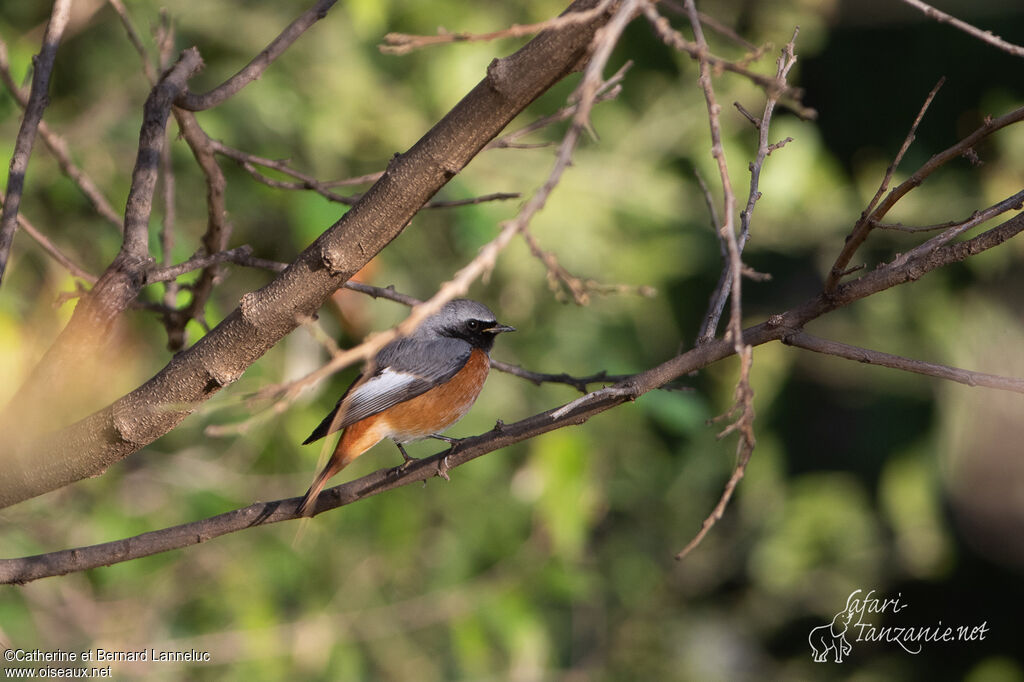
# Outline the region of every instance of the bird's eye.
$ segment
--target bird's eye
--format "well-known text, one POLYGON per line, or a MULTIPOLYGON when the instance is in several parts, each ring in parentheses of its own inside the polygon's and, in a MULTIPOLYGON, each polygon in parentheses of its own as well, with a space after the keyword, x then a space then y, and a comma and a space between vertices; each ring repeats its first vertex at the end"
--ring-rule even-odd
POLYGON ((471 320, 467 322, 467 327, 469 331, 474 332, 478 330, 481 324, 476 320, 471 320))

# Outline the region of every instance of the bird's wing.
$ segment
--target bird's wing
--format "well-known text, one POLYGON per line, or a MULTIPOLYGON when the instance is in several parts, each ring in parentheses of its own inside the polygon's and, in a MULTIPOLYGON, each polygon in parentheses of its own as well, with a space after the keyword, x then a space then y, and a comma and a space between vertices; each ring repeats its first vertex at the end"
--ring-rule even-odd
POLYGON ((335 407, 303 443, 308 444, 345 427, 424 393, 431 388, 446 382, 465 366, 473 348, 467 343, 458 339, 442 338, 427 341, 406 337, 388 345, 378 353, 374 361, 374 375, 362 382, 362 374, 348 388, 335 407))

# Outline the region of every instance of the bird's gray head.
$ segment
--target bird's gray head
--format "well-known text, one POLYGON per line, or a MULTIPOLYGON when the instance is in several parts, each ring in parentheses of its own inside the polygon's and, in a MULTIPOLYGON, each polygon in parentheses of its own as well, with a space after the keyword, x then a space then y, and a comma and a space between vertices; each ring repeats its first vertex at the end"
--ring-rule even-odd
POLYGON ((461 339, 482 350, 488 351, 492 348, 496 335, 502 332, 514 331, 514 328, 497 322, 494 313, 484 305, 478 302, 466 299, 456 299, 447 303, 435 314, 425 319, 414 334, 427 338, 448 337, 461 339))

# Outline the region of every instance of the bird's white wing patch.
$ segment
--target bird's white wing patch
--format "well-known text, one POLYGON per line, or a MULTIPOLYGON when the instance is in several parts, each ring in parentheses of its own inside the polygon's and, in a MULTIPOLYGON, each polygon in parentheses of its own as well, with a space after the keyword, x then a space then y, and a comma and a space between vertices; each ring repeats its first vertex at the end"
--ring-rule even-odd
POLYGON ((430 386, 430 382, 419 376, 386 368, 384 370, 356 388, 344 401, 344 407, 346 412, 343 416, 343 423, 350 424, 386 409, 424 392, 430 386))

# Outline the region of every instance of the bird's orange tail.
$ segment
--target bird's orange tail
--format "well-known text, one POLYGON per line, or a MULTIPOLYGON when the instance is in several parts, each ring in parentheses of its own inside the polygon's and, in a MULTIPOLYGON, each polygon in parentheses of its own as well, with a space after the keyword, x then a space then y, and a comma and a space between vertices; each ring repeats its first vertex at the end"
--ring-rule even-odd
POLYGON ((299 508, 300 515, 304 517, 312 517, 317 498, 329 479, 338 473, 356 458, 384 438, 377 419, 369 418, 347 427, 327 464, 316 477, 301 502, 299 508))
POLYGON ((299 508, 299 514, 303 517, 312 517, 316 501, 330 476, 328 473, 330 469, 330 463, 316 477, 300 503, 299 508))

